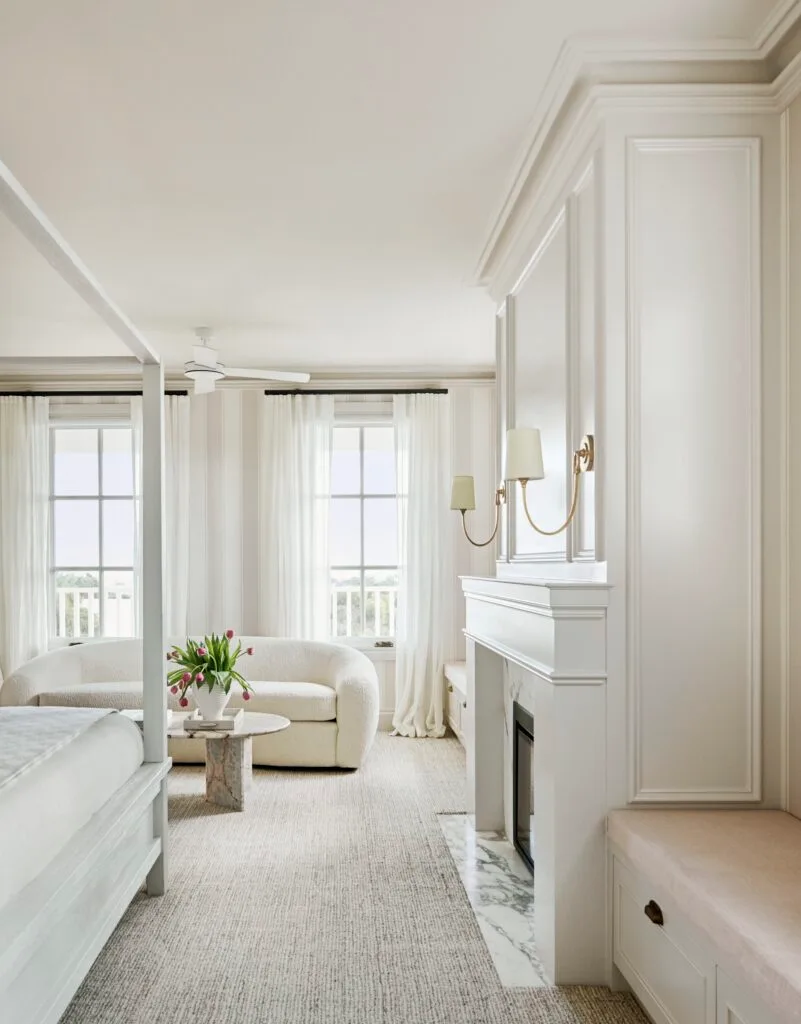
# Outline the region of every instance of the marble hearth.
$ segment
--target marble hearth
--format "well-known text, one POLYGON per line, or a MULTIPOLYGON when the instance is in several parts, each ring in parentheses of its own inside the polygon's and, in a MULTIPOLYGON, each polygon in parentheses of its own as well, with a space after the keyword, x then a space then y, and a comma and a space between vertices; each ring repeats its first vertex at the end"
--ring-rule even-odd
POLYGON ((462 578, 466 607, 468 710, 465 726, 469 799, 477 830, 513 836, 513 707, 515 700, 534 717, 535 895, 534 931, 538 959, 546 979, 557 984, 603 984, 607 976, 604 825, 608 807, 606 787, 606 649, 608 584, 592 582, 462 578))

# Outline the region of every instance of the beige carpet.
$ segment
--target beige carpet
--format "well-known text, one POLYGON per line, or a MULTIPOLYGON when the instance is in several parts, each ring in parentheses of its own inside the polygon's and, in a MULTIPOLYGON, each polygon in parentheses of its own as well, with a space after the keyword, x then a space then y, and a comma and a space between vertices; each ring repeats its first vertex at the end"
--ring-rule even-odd
POLYGON ((406 740, 381 734, 363 771, 350 773, 257 770, 248 810, 241 814, 220 811, 203 802, 203 769, 179 768, 171 776, 172 884, 162 899, 137 898, 78 993, 61 1024, 541 1024, 643 1024, 645 1019, 630 998, 599 989, 523 990, 501 988, 436 819, 436 812, 463 809, 463 753, 456 740, 406 740))

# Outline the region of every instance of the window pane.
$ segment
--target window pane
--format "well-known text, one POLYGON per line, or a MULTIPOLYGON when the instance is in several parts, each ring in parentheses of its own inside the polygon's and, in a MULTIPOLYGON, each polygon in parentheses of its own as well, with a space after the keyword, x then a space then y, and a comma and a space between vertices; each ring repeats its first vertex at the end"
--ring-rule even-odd
POLYGON ((102 485, 104 495, 133 495, 133 473, 132 430, 125 428, 103 429, 102 446, 102 485))
POLYGON ((97 500, 57 500, 53 502, 54 525, 54 563, 60 567, 66 567, 92 565, 97 566, 100 560, 99 545, 99 513, 97 500))
POLYGON ((134 500, 112 500, 103 502, 103 564, 113 566, 134 566, 134 500))
POLYGON ((103 572, 103 616, 104 622, 103 631, 105 636, 114 637, 130 637, 135 635, 135 608, 133 571, 117 572, 103 572))
POLYGON ((395 636, 396 626, 398 575, 397 570, 365 570, 364 585, 365 602, 363 635, 386 638, 395 636))
POLYGON ((331 571, 331 632, 333 637, 345 637, 362 635, 361 596, 361 573, 357 570, 352 571, 331 571))
POLYGON ((98 491, 98 431, 94 429, 60 429, 53 430, 54 495, 96 495, 98 491))
POLYGON ((360 500, 351 498, 332 498, 330 514, 330 564, 337 566, 359 565, 361 561, 360 526, 360 500))
POLYGON ((396 494, 395 450, 394 427, 371 427, 364 429, 364 493, 373 494, 396 494))
POLYGON ((55 614, 56 636, 62 638, 87 638, 99 635, 100 629, 99 602, 99 582, 97 572, 77 569, 69 572, 59 572, 55 574, 55 614))
POLYGON ((359 439, 360 432, 358 428, 344 428, 336 427, 333 431, 333 443, 331 473, 331 494, 360 494, 361 471, 360 466, 359 439))
POLYGON ((397 514, 397 500, 393 497, 365 499, 364 504, 364 560, 366 565, 396 565, 398 561, 397 514))

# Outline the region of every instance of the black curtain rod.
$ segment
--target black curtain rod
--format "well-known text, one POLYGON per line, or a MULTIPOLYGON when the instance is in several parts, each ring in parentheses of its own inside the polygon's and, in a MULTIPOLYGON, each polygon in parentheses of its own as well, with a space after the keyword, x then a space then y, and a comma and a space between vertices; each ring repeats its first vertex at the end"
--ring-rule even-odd
MULTIPOLYGON (((0 391, 0 397, 45 397, 49 398, 64 397, 129 397, 142 396, 143 392, 139 390, 129 390, 125 391, 0 391)), ((188 394, 188 390, 178 390, 168 389, 163 392, 167 395, 184 396, 188 394)))
POLYGON ((264 395, 292 396, 297 395, 339 395, 343 396, 354 395, 390 395, 413 394, 448 394, 448 388, 425 388, 391 389, 370 388, 360 389, 345 388, 341 389, 293 389, 281 390, 265 389, 264 395))

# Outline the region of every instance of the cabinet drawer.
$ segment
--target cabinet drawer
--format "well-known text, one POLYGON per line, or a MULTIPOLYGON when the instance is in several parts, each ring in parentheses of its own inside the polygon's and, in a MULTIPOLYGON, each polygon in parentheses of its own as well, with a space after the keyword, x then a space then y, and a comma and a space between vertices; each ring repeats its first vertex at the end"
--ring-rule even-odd
POLYGON ((778 1024, 778 1018, 762 1004, 758 998, 740 987, 718 966, 716 979, 717 999, 717 1013, 716 1024, 778 1024))
POLYGON ((647 1010, 658 1024, 715 1024, 715 964, 693 942, 682 922, 649 883, 630 870, 616 858, 614 864, 614 903, 613 908, 614 960, 647 1010), (662 924, 656 923, 646 915, 645 908, 652 902, 652 916, 658 917, 658 910, 662 915, 662 924))
POLYGON ((460 696, 456 690, 447 692, 447 708, 446 710, 448 722, 451 728, 458 737, 461 737, 462 730, 461 721, 461 712, 462 706, 460 696))

